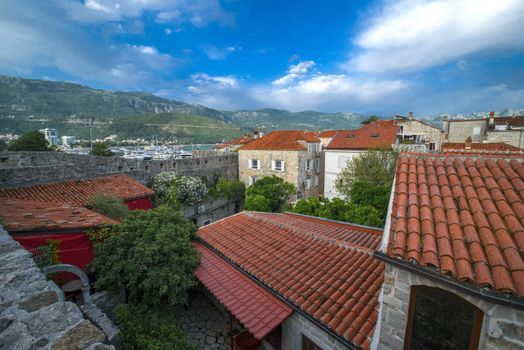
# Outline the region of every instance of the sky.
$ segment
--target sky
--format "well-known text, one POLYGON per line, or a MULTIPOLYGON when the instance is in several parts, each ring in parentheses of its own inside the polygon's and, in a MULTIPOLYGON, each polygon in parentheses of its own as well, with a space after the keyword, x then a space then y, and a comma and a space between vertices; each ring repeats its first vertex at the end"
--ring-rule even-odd
POLYGON ((149 92, 159 96, 225 110, 265 108, 279 108, 293 111, 310 110, 329 112, 341 111, 383 115, 401 114, 430 115, 479 112, 507 108, 524 108, 524 0, 399 0, 351 1, 259 0, 1 0, 0 5, 0 74, 39 79, 70 81, 101 89, 149 92))

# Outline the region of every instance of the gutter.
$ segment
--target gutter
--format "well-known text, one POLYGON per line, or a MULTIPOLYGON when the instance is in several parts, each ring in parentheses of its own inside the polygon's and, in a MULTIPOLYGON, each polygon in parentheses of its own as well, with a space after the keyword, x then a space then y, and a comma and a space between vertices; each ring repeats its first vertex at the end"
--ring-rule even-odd
POLYGON ((17 231, 13 231, 6 229, 7 232, 12 236, 20 236, 38 234, 42 233, 49 234, 71 234, 86 233, 82 231, 92 229, 115 226, 108 224, 103 224, 103 225, 84 227, 65 229, 47 229, 43 228, 41 229, 27 230, 17 231))
POLYGON ((234 261, 230 259, 208 243, 200 238, 195 239, 221 258, 254 282, 261 287, 276 297, 288 306, 292 308, 296 312, 300 314, 309 320, 339 341, 348 347, 352 350, 361 350, 361 348, 350 342, 338 334, 309 314, 307 313, 295 304, 289 301, 277 292, 266 285, 254 275, 244 270, 241 266, 237 265, 234 261))
POLYGON ((443 284, 465 293, 493 303, 522 310, 524 310, 524 299, 510 295, 506 295, 499 293, 451 278, 417 264, 408 262, 398 258, 393 258, 382 252, 376 251, 373 255, 378 259, 389 264, 403 269, 429 279, 443 284))

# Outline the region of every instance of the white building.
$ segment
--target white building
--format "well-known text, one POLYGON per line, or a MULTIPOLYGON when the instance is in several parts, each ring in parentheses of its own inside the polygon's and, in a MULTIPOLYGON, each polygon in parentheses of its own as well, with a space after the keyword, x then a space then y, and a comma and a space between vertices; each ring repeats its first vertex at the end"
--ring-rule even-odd
POLYGON ((357 130, 344 130, 340 131, 336 134, 325 148, 324 161, 324 197, 331 199, 342 196, 335 190, 335 181, 337 176, 352 158, 368 150, 382 148, 391 149, 392 145, 396 143, 398 128, 394 120, 381 120, 368 124, 357 130))
POLYGON ((61 138, 61 142, 63 146, 70 147, 74 146, 75 142, 76 142, 75 137, 76 136, 62 136, 61 138))
POLYGON ((44 129, 40 129, 39 131, 44 134, 45 138, 51 146, 52 145, 59 145, 60 141, 57 130, 52 128, 46 128, 44 129))

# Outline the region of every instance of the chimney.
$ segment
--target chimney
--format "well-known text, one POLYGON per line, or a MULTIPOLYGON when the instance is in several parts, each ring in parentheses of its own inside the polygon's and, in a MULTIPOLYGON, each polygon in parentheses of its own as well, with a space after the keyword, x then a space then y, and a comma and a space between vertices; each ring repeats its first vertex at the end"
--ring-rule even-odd
POLYGON ((472 139, 473 138, 469 137, 465 140, 465 148, 463 148, 467 151, 471 151, 472 149, 472 139))
POLYGON ((495 120, 494 115, 495 115, 494 111, 491 111, 490 114, 489 118, 489 122, 488 124, 490 128, 493 128, 495 123, 494 118, 495 120))
POLYGON ((445 139, 448 139, 449 129, 449 121, 447 116, 442 116, 442 131, 443 129, 445 139))
POLYGON ((406 119, 411 120, 413 119, 413 112, 409 112, 408 114, 408 118, 406 119))

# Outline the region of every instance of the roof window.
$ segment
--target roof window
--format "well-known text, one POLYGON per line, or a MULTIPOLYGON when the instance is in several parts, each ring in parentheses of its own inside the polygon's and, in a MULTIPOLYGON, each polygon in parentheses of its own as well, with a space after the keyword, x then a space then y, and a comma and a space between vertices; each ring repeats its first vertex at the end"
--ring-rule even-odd
POLYGON ((374 138, 378 138, 380 134, 376 133, 375 134, 371 134, 371 137, 374 138))
POLYGON ((353 139, 357 136, 354 134, 349 134, 347 137, 350 139, 353 139))

